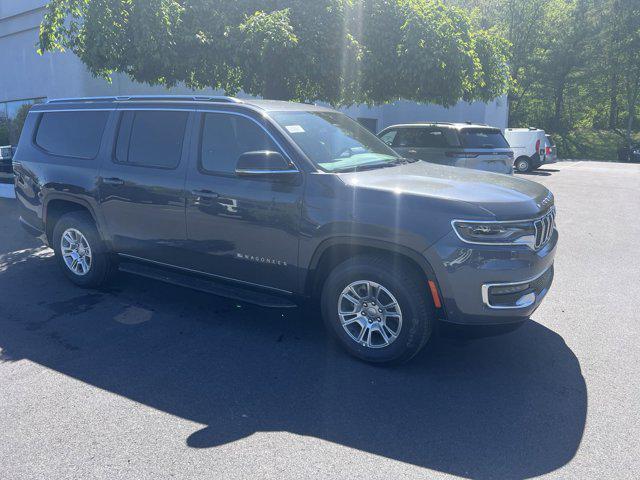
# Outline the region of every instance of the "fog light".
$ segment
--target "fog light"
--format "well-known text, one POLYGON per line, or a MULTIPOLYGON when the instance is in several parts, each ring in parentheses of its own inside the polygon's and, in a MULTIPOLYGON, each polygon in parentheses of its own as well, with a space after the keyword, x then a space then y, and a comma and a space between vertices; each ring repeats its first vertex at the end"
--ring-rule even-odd
POLYGON ((521 284, 509 286, 495 286, 491 288, 491 294, 496 295, 501 295, 517 293, 523 291, 527 290, 530 286, 530 284, 526 283, 525 284, 521 284))

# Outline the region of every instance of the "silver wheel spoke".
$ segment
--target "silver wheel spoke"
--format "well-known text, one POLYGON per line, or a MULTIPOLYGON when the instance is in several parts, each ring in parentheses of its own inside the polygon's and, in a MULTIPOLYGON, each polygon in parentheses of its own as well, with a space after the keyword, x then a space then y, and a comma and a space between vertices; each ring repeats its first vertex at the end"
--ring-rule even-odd
POLYGON ((382 348, 389 345, 398 338, 402 325, 402 314, 396 297, 386 288, 381 284, 368 280, 359 280, 351 283, 344 288, 338 299, 338 314, 342 327, 349 337, 360 345, 369 348, 382 348), (386 324, 387 318, 392 319, 390 324, 386 324))
POLYGON ((371 339, 372 331, 372 330, 373 329, 369 328, 367 330, 367 341, 366 343, 368 347, 371 347, 372 345, 371 339))
POLYGON ((380 326, 378 329, 378 330, 383 338, 384 342, 386 343, 390 343, 390 339, 386 332, 385 331, 384 326, 380 326))
POLYGON ((60 242, 60 247, 63 260, 69 270, 79 276, 85 275, 90 271, 92 262, 92 255, 91 248, 87 239, 80 231, 74 228, 69 228, 62 234, 60 242))
POLYGON ((358 337, 357 336, 357 340, 359 343, 363 342, 363 341, 365 334, 368 330, 369 329, 365 326, 360 326, 362 327, 358 337))

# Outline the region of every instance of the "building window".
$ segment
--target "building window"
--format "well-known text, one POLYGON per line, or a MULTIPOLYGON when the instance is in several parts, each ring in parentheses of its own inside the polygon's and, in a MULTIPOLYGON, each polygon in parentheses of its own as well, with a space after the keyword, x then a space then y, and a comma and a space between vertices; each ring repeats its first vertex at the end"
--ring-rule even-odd
POLYGON ((3 102, 0 102, 0 145, 17 145, 27 113, 32 105, 38 103, 45 101, 44 97, 27 99, 3 102))
POLYGON ((377 128, 378 120, 375 118, 370 118, 360 117, 356 119, 358 123, 359 123, 368 130, 374 134, 378 133, 377 132, 377 128))

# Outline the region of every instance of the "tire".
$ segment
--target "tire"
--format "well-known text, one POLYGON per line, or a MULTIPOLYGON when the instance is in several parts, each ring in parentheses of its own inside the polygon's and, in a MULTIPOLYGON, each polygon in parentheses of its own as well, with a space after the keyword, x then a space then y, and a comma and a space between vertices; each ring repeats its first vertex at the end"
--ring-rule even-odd
POLYGON ((104 284, 112 277, 116 270, 116 266, 102 240, 91 216, 86 212, 75 211, 62 215, 54 227, 52 238, 52 244, 58 264, 67 278, 80 287, 89 288, 96 288, 104 284), (76 267, 80 263, 81 270, 87 270, 80 274, 78 268, 74 269, 72 255, 78 255, 83 253, 84 262, 76 262, 76 267), (70 238, 76 241, 77 249, 69 248, 70 238), (63 255, 63 243, 68 256, 63 255), (72 265, 67 264, 70 259, 72 265))
POLYGON ((432 336, 436 319, 434 307, 427 289, 427 283, 418 272, 401 262, 396 262, 382 256, 372 255, 361 255, 350 259, 340 264, 331 271, 323 285, 321 299, 321 309, 324 322, 328 329, 347 352, 362 360, 377 364, 399 364, 408 361, 422 349, 432 336), (373 292, 378 291, 378 302, 372 303, 370 295, 368 301, 353 302, 342 296, 346 290, 352 299, 357 299, 352 290, 347 290, 350 285, 364 296, 365 286, 358 282, 368 282, 373 292), (376 322, 375 311, 388 302, 389 298, 397 300, 399 306, 400 322, 396 310, 391 307, 380 315, 381 322, 376 322), (353 304, 353 313, 341 316, 339 312, 339 301, 343 312, 350 311, 353 304), (381 328, 390 341, 386 342, 381 333, 381 328), (356 339, 366 330, 361 341, 356 339), (349 324, 345 328, 342 323, 349 324))
POLYGON ((532 163, 530 158, 526 157, 519 157, 514 163, 515 168, 518 172, 523 173, 525 173, 531 171, 532 167, 532 163))

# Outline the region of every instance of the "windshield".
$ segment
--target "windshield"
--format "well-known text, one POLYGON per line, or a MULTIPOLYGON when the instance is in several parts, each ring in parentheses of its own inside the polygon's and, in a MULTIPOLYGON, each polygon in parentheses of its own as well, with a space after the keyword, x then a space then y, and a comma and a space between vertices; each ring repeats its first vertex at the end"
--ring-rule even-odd
POLYGON ((509 148, 509 145, 502 133, 499 129, 479 128, 468 128, 460 131, 460 135, 462 143, 465 148, 509 148))
POLYGON ((285 112, 275 112, 270 115, 280 126, 286 130, 293 140, 314 163, 322 170, 332 172, 352 169, 368 165, 374 167, 378 165, 383 166, 392 164, 399 159, 398 155, 374 135, 359 124, 345 115, 337 112, 313 111, 289 111, 285 112))

